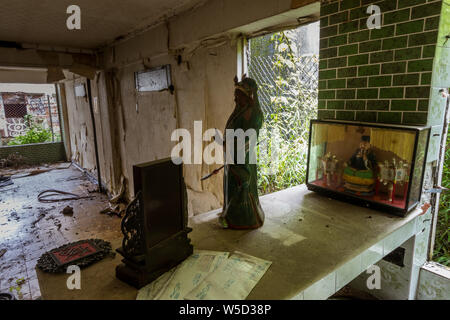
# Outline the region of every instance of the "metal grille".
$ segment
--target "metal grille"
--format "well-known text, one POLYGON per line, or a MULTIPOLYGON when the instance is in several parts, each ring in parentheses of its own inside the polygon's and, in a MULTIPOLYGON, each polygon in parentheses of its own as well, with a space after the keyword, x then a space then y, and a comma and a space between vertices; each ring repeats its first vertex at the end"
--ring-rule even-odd
POLYGON ((4 104, 5 119, 6 118, 23 118, 27 113, 27 105, 25 104, 4 104))
MULTIPOLYGON (((249 76, 257 82, 259 87, 258 96, 260 101, 261 107, 266 114, 274 112, 273 106, 270 98, 276 96, 278 91, 276 81, 275 81, 280 74, 274 64, 275 60, 275 56, 250 56, 248 68, 249 76)), ((304 94, 301 96, 316 96, 318 88, 319 58, 316 54, 305 55, 298 58, 298 62, 294 66, 295 69, 290 70, 290 72, 298 74, 299 76, 297 80, 304 94)))
POLYGON ((248 68, 249 76, 257 82, 259 88, 258 92, 258 96, 261 107, 264 113, 268 113, 272 110, 271 105, 271 97, 275 92, 276 85, 275 80, 277 76, 273 63, 274 63, 274 56, 260 56, 258 57, 250 57, 249 62, 248 68))
POLYGON ((303 88, 308 90, 317 91, 318 89, 319 62, 319 57, 316 55, 307 55, 299 57, 300 63, 295 66, 300 70, 300 79, 298 79, 302 85, 303 88))

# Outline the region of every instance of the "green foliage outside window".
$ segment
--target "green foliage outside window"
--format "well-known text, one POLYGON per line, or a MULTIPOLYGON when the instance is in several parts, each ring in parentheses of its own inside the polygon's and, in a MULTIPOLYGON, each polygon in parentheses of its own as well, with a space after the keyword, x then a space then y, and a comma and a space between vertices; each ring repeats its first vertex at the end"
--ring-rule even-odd
MULTIPOLYGON (((438 220, 437 225, 434 251, 433 260, 442 264, 446 266, 450 266, 450 193, 442 193, 440 200, 440 207, 438 220)), ((450 188, 450 133, 447 138, 447 143, 445 156, 443 173, 442 180, 442 186, 446 188, 450 188)))
MULTIPOLYGON (((270 97, 270 106, 265 106, 265 122, 258 140, 266 143, 266 150, 259 149, 258 160, 259 158, 258 185, 260 194, 266 194, 305 183, 309 127, 309 121, 317 116, 317 88, 313 89, 308 88, 299 80, 305 76, 304 63, 297 54, 297 44, 290 39, 288 32, 275 33, 270 37, 266 47, 274 49, 272 65, 275 76, 275 81, 259 81, 259 91, 265 91, 270 97)), ((312 63, 318 64, 318 56, 312 56, 312 63)), ((258 40, 258 48, 263 47, 258 40)))
POLYGON ((44 128, 42 124, 36 122, 31 115, 25 115, 24 119, 27 129, 22 135, 16 137, 7 144, 10 145, 21 145, 38 143, 51 142, 52 140, 52 134, 50 130, 44 128))

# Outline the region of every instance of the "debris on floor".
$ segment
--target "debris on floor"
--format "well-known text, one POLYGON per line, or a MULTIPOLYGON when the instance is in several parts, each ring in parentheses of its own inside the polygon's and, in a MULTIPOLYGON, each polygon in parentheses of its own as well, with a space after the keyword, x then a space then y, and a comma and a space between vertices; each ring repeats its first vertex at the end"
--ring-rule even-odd
POLYGON ((109 207, 100 211, 101 214, 105 214, 109 216, 116 216, 120 218, 122 218, 124 211, 125 213, 126 206, 122 204, 117 205, 112 207, 109 207))
POLYGON ((51 171, 53 169, 35 169, 37 170, 33 170, 21 175, 17 175, 12 178, 17 179, 32 176, 37 175, 51 171))
POLYGON ((13 183, 13 182, 10 176, 6 176, 0 175, 0 188, 10 185, 14 184, 13 183))
POLYGON ((18 167, 26 163, 26 159, 17 152, 16 153, 12 153, 7 156, 8 157, 4 159, 0 159, 0 168, 13 167, 17 168, 18 167))
POLYGON ((120 183, 121 187, 119 191, 116 195, 113 195, 109 201, 109 208, 104 209, 100 213, 104 214, 108 214, 110 216, 115 215, 121 218, 123 216, 128 205, 128 202, 126 198, 125 199, 125 194, 127 182, 126 178, 123 176, 121 176, 121 181, 120 183))
POLYGON ((73 208, 74 207, 68 206, 67 206, 60 212, 64 215, 73 216, 74 213, 73 208))
POLYGON ((81 180, 86 178, 86 173, 84 172, 83 171, 81 175, 78 174, 65 179, 65 181, 81 180))
MULTIPOLYGON (((99 214, 100 210, 108 206, 108 197, 103 194, 89 194, 88 191, 96 187, 79 169, 66 162, 51 164, 47 166, 23 166, 19 169, 9 168, 0 168, 0 175, 10 176, 15 185, 0 189, 0 299, 12 297, 16 299, 35 300, 41 296, 37 275, 35 267, 38 259, 44 253, 68 243, 78 241, 82 239, 99 238, 109 241, 123 238, 120 228, 121 219, 112 219, 107 216, 99 214), (80 200, 66 200, 62 202, 39 202, 37 196, 41 191, 54 188, 78 195, 91 197, 80 200), (11 293, 10 288, 18 288, 16 280, 23 278, 27 282, 20 287, 21 298, 15 289, 11 293), (15 177, 48 169, 53 169, 37 175, 33 173, 22 179, 15 179, 15 177), (71 207, 73 214, 62 214, 71 212, 67 207, 71 207), (68 179, 77 176, 81 179, 68 179), (6 192, 15 187, 15 191, 6 192)), ((60 194, 46 198, 51 199, 67 198, 70 196, 60 194)))
POLYGON ((4 175, 9 176, 14 180, 15 179, 23 178, 40 174, 49 172, 55 170, 61 170, 70 168, 72 165, 72 163, 67 164, 66 162, 61 162, 49 164, 35 165, 22 164, 17 166, 10 166, 2 167, 1 162, 2 161, 0 158, 0 167, 1 171, 0 175, 4 175))
POLYGON ((62 225, 60 221, 58 219, 54 219, 53 221, 55 226, 56 226, 58 230, 60 229, 62 225))
POLYGON ((45 217, 45 213, 44 212, 40 212, 40 213, 36 220, 35 220, 31 223, 31 227, 34 228, 37 223, 45 217))
POLYGON ((20 219, 16 211, 12 211, 10 215, 14 220, 19 221, 20 219))

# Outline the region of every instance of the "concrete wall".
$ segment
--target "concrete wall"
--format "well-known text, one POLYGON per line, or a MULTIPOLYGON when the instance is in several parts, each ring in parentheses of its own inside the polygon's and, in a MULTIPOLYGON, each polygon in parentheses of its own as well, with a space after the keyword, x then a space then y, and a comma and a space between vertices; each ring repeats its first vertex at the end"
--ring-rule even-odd
POLYGON ((79 77, 79 79, 67 81, 64 85, 67 102, 67 111, 68 121, 70 125, 70 130, 71 160, 75 162, 95 176, 96 174, 96 167, 94 141, 93 129, 87 97, 75 97, 75 86, 81 84, 85 83, 85 79, 79 77))
MULTIPOLYGON (((94 135, 88 97, 75 97, 75 86, 83 83, 87 89, 87 79, 82 77, 71 75, 75 79, 63 82, 62 100, 66 102, 63 109, 63 116, 66 117, 65 124, 68 129, 65 133, 65 137, 69 140, 66 144, 69 150, 70 159, 84 169, 88 170, 93 177, 97 177, 97 165, 95 156, 94 135)), ((117 110, 110 110, 108 100, 105 81, 105 73, 99 73, 97 77, 91 83, 93 109, 97 135, 98 151, 102 183, 110 194, 114 194, 119 191, 120 187, 119 183, 121 172, 120 168, 115 171, 114 166, 120 156, 120 146, 115 146, 114 141, 119 135, 119 129, 116 118, 117 110)))
POLYGON ((109 190, 113 194, 118 192, 120 188, 119 183, 120 182, 121 170, 114 170, 115 166, 121 166, 116 164, 120 157, 120 150, 116 150, 114 139, 118 139, 118 128, 116 128, 116 122, 117 110, 108 110, 108 98, 106 93, 105 77, 103 73, 98 75, 95 81, 92 81, 93 108, 98 140, 99 158, 102 176, 102 182, 108 191, 109 190))
MULTIPOLYGON (((126 193, 130 198, 134 195, 132 171, 133 165, 158 159, 170 157, 175 142, 170 141, 172 131, 177 128, 185 128, 193 132, 194 121, 203 121, 203 131, 209 128, 224 129, 226 121, 234 108, 234 78, 238 68, 236 37, 239 32, 239 27, 250 24, 246 32, 258 30, 268 25, 296 21, 299 16, 318 13, 319 7, 317 3, 291 12, 291 0, 263 1, 235 1, 211 0, 204 6, 172 18, 165 24, 157 26, 131 39, 104 49, 102 57, 105 70, 100 72, 92 83, 92 92, 99 105, 95 113, 102 179, 110 192, 114 194, 120 190, 122 176, 128 181, 126 193), (170 63, 175 93, 157 92, 137 93, 135 88, 134 72, 170 63), (263 24, 253 22, 268 18, 263 24), (177 58, 179 54, 183 62, 178 65, 177 58)), ((73 82, 66 82, 66 93, 68 102, 72 158, 82 166, 94 171, 93 145, 89 129, 88 109, 84 102, 73 97, 73 82)), ((196 214, 220 207, 222 203, 222 174, 203 182, 199 179, 217 167, 204 165, 184 165, 185 179, 188 189, 190 214, 196 214)))
MULTIPOLYGON (((136 92, 135 87, 134 72, 143 70, 145 67, 141 62, 118 68, 115 74, 119 82, 120 91, 114 94, 120 96, 120 102, 114 107, 117 126, 110 132, 119 139, 121 163, 121 172, 129 181, 128 196, 134 195, 133 185, 132 166, 144 162, 170 157, 172 149, 176 143, 171 141, 172 132, 178 128, 185 128, 190 130, 194 139, 193 131, 194 121, 202 121, 204 131, 208 128, 218 128, 222 131, 228 118, 234 107, 233 97, 234 85, 233 78, 236 74, 237 64, 237 52, 235 46, 230 43, 211 49, 202 48, 196 51, 189 61, 189 71, 185 65, 178 65, 172 55, 163 55, 153 60, 147 67, 171 64, 172 80, 175 87, 174 95, 168 91, 158 92, 136 92)), ((200 182, 201 177, 216 168, 214 166, 188 164, 184 166, 186 184, 188 188, 190 214, 204 212, 220 207, 222 200, 222 176, 218 175, 205 182, 200 182)), ((98 87, 99 96, 106 96, 107 89, 105 83, 101 80, 98 87)), ((107 102, 105 98, 99 100, 101 114, 108 109, 107 102)), ((108 161, 107 150, 103 160, 108 161)), ((102 139, 108 139, 108 135, 104 135, 102 139)), ((130 54, 137 54, 131 50, 130 54)), ((104 146, 109 143, 104 141, 104 146)), ((101 78, 106 76, 102 73, 101 78)))
MULTIPOLYGON (((99 149, 100 170, 103 182, 109 191, 114 194, 121 189, 122 178, 130 179, 128 185, 132 186, 131 168, 133 164, 169 156, 171 148, 174 144, 169 141, 171 131, 177 127, 191 129, 195 120, 203 120, 204 130, 213 127, 222 129, 233 108, 233 78, 237 72, 236 37, 242 32, 247 34, 274 26, 299 24, 298 18, 311 20, 311 14, 318 16, 319 2, 312 0, 209 0, 204 5, 169 18, 164 23, 134 35, 131 39, 122 39, 94 54, 90 53, 80 53, 70 50, 46 47, 30 47, 25 50, 10 48, 0 48, 0 66, 27 68, 27 73, 7 70, 0 71, 0 78, 11 78, 12 71, 15 79, 28 79, 27 82, 52 82, 62 80, 62 68, 66 77, 61 94, 66 131, 66 152, 70 158, 96 176, 96 167, 91 117, 86 99, 74 97, 74 83, 87 81, 80 77, 73 78, 67 70, 83 76, 92 77, 96 70, 103 69, 92 81, 92 94, 97 105, 94 109, 99 149), (133 72, 157 65, 171 64, 176 91, 173 96, 166 92, 156 93, 136 94, 134 90, 133 72), (179 55, 191 66, 188 71, 186 62, 178 66, 175 58, 179 55), (173 117, 174 109, 178 109, 177 116, 173 117), (136 102, 140 107, 136 113, 136 102)), ((203 183, 199 181, 200 177, 214 168, 198 165, 185 167, 186 180, 189 190, 191 212, 203 212, 220 206, 222 195, 222 177, 219 175, 203 183)), ((130 187, 126 194, 131 197, 134 191, 130 187)))
MULTIPOLYGON (((165 54, 153 59, 150 64, 134 63, 117 68, 112 72, 100 72, 92 84, 93 105, 96 123, 100 165, 103 183, 111 194, 116 194, 121 188, 121 175, 128 181, 127 195, 130 199, 134 195, 132 169, 134 165, 171 156, 171 152, 176 143, 171 141, 172 132, 178 128, 185 128, 193 133, 194 121, 202 121, 204 131, 208 128, 217 128, 223 131, 226 122, 234 107, 233 95, 234 87, 233 77, 237 74, 237 53, 236 46, 229 41, 224 45, 212 49, 201 48, 189 59, 189 70, 185 64, 178 65, 173 56, 165 54), (166 65, 171 64, 172 78, 175 88, 174 95, 168 91, 160 92, 136 92, 135 87, 134 72, 143 70, 147 67, 166 65), (108 81, 114 83, 113 79, 117 80, 117 89, 108 88, 108 81)), ((96 175, 96 169, 92 127, 87 100, 83 98, 75 98, 74 89, 75 83, 86 83, 84 78, 65 82, 65 90, 67 98, 72 160, 96 175)), ((189 165, 184 166, 185 178, 188 189, 190 214, 205 212, 220 207, 222 202, 222 175, 218 175, 202 183, 199 179, 217 166, 189 165)), ((136 51, 130 51, 130 55, 135 55, 136 51)), ((121 62, 127 60, 126 55, 121 62)))

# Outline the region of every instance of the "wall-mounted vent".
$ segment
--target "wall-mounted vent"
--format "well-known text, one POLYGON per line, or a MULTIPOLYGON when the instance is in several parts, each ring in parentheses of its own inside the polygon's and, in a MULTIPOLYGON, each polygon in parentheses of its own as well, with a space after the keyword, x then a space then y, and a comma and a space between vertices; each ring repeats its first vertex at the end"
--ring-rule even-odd
POLYGON ((143 71, 135 72, 136 90, 139 92, 146 92, 167 90, 172 86, 171 79, 170 65, 163 66, 143 71))
POLYGON ((75 86, 75 96, 78 97, 85 97, 86 95, 85 85, 84 84, 80 84, 75 86))

